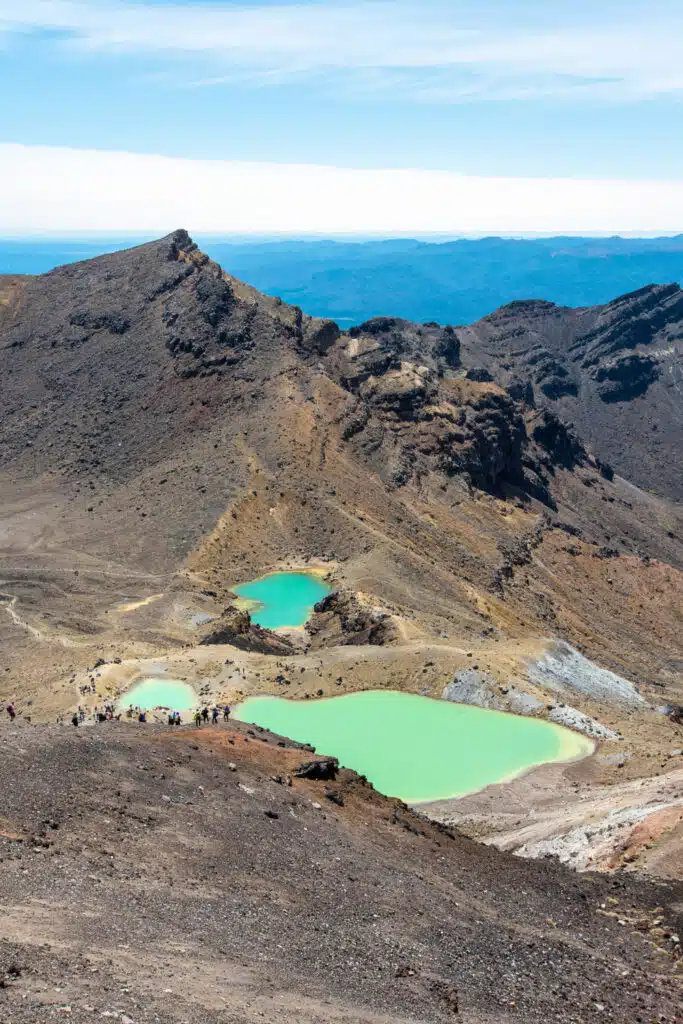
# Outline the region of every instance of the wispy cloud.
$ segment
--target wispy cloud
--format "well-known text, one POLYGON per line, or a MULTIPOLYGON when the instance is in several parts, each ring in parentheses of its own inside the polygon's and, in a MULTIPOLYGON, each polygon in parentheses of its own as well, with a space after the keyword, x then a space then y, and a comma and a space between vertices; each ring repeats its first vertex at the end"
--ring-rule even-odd
POLYGON ((584 180, 465 176, 453 173, 418 170, 360 170, 327 166, 184 159, 121 152, 0 144, 0 164, 3 168, 3 187, 0 191, 0 235, 67 231, 138 231, 163 233, 182 225, 194 232, 273 233, 458 234, 545 232, 618 233, 674 232, 683 224, 683 181, 584 180))
POLYGON ((560 0, 550 13, 535 0, 483 0, 474 7, 465 0, 360 0, 284 4, 232 4, 129 3, 123 0, 0 0, 0 30, 51 36, 50 44, 115 55, 145 54, 201 57, 207 70, 194 80, 211 85, 240 78, 255 85, 278 83, 293 76, 324 74, 357 91, 367 90, 432 102, 465 102, 475 99, 519 99, 549 96, 625 101, 660 95, 683 95, 683 9, 669 0, 650 0, 649 5, 628 3, 612 6, 612 0, 590 5, 560 0))

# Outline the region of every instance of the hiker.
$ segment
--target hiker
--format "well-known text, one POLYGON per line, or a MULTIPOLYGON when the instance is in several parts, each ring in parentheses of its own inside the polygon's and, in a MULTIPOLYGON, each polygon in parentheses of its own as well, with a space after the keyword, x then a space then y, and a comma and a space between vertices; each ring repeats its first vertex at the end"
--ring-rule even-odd
POLYGON ((208 708, 204 706, 201 713, 204 723, 208 722, 209 715, 208 708))
POLYGON ((229 705, 226 704, 223 709, 223 721, 228 722, 230 714, 230 709, 229 705))
POLYGON ((138 716, 138 722, 142 723, 146 723, 147 719, 146 718, 146 714, 144 711, 140 711, 139 715, 138 716))
POLYGON ((196 710, 193 717, 196 726, 201 728, 202 720, 202 716, 200 711, 196 710))
POLYGON ((79 723, 79 718, 78 713, 74 712, 74 713, 71 720, 74 727, 78 727, 79 723))
POLYGON ((218 708, 214 707, 212 711, 212 724, 216 726, 218 719, 219 715, 218 708))
POLYGON ((177 727, 181 725, 181 717, 180 712, 176 711, 175 713, 174 711, 174 723, 177 727))
POLYGON ((12 722, 16 719, 16 710, 13 704, 9 703, 6 707, 7 714, 12 722))
POLYGON ((82 723, 85 719, 85 712, 83 708, 79 705, 78 711, 79 723, 82 723))
POLYGON ((175 721, 175 717, 173 713, 169 712, 168 715, 167 721, 168 725, 172 727, 173 726, 175 721))

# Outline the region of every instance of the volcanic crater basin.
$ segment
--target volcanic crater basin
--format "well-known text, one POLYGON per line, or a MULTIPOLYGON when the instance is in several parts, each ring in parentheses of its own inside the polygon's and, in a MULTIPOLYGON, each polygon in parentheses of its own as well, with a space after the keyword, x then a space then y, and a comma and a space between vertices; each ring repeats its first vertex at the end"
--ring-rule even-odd
POLYGON ((249 611, 253 622, 264 628, 270 629, 302 627, 311 615, 315 604, 331 592, 331 588, 313 572, 294 571, 270 573, 250 582, 233 587, 232 592, 236 594, 242 607, 249 611))
POLYGON ((234 710, 237 720, 260 726, 296 741, 313 745, 318 752, 337 757, 342 764, 367 777, 378 791, 411 804, 458 797, 516 777, 535 766, 551 762, 564 762, 586 757, 594 751, 594 744, 584 736, 544 720, 530 718, 393 691, 364 691, 321 700, 297 701, 267 696, 248 698, 234 710))

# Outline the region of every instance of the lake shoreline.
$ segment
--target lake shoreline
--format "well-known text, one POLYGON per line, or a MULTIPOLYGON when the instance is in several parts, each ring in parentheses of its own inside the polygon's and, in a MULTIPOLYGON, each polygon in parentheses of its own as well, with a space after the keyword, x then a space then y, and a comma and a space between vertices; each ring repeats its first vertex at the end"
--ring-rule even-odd
POLYGON ((337 757, 344 766, 367 777, 379 792, 413 806, 455 800, 483 791, 490 786, 506 784, 545 764, 570 764, 594 755, 596 747, 592 739, 545 720, 451 703, 400 691, 367 690, 314 700, 290 700, 272 695, 250 696, 235 708, 235 718, 303 743, 311 743, 321 754, 337 757))

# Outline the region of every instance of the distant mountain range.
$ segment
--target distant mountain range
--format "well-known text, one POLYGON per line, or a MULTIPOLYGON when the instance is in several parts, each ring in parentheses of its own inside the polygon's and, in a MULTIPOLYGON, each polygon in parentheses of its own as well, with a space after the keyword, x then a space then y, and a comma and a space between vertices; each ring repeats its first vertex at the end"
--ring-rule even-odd
MULTIPOLYGON (((419 322, 469 323, 516 299, 545 299, 564 306, 580 307, 606 303, 616 296, 650 284, 683 283, 683 234, 669 238, 591 238, 563 237, 532 239, 488 238, 435 242, 401 239, 378 241, 292 240, 242 242, 200 237, 201 248, 234 276, 249 281, 254 287, 318 316, 337 320, 344 328, 386 313, 419 322)), ((135 243, 134 239, 113 238, 97 240, 62 239, 52 240, 0 241, 0 274, 43 273, 60 264, 75 262, 135 243)))

